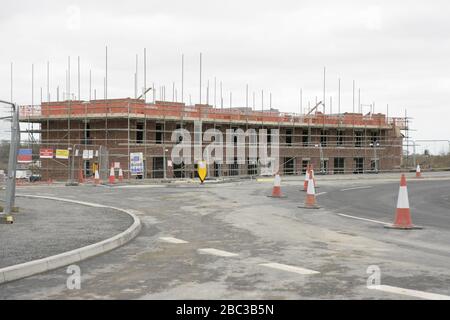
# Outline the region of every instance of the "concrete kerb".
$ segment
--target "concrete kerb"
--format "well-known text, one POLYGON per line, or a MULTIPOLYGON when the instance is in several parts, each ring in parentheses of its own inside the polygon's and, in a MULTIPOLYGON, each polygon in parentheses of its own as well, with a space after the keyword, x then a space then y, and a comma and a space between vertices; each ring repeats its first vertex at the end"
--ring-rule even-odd
POLYGON ((16 195, 20 197, 37 198, 80 204, 86 206, 107 208, 123 212, 129 215, 133 218, 133 224, 125 231, 112 237, 90 245, 48 257, 3 268, 0 269, 0 284, 34 275, 40 273, 52 270, 81 261, 100 254, 110 251, 123 245, 137 236, 141 229, 141 221, 136 215, 129 210, 93 203, 74 200, 61 198, 33 195, 16 195))

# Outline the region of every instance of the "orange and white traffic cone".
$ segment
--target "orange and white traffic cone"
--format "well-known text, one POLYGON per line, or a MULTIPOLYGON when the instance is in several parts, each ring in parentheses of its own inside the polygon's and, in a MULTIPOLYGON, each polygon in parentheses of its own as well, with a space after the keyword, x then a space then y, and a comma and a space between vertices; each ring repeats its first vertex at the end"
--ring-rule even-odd
POLYGON ((279 174, 278 173, 275 175, 273 188, 272 193, 269 197, 283 198, 286 197, 282 195, 281 190, 281 179, 279 174))
POLYGON ((119 168, 119 172, 118 176, 119 182, 123 182, 123 172, 121 168, 119 168))
POLYGON ((400 184, 396 212, 394 224, 384 226, 388 228, 399 229, 421 229, 421 227, 414 226, 412 223, 409 204, 408 193, 407 189, 406 178, 404 174, 402 174, 400 184))
POLYGON ((307 169, 306 169, 304 181, 303 190, 304 191, 306 192, 308 187, 309 173, 310 169, 308 164, 308 166, 307 169))
POLYGON ((313 209, 317 209, 321 208, 316 204, 315 194, 315 190, 314 183, 312 177, 312 173, 310 170, 309 175, 308 184, 306 197, 305 200, 304 205, 298 207, 302 208, 313 209))
POLYGON ((114 167, 111 167, 110 171, 109 182, 110 184, 114 184, 115 182, 115 174, 114 167))
POLYGON ((416 178, 422 178, 420 165, 418 164, 416 168, 416 178))
POLYGON ((96 185, 100 184, 100 179, 98 170, 95 170, 94 178, 94 182, 96 185))

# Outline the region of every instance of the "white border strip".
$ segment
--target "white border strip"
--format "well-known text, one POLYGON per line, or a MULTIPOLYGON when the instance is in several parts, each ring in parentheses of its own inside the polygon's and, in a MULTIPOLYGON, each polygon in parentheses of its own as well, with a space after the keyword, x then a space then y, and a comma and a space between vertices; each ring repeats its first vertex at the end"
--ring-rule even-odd
POLYGON ((388 223, 381 221, 370 219, 358 217, 345 214, 339 213, 337 214, 340 216, 346 217, 348 218, 352 218, 354 219, 366 221, 376 223, 390 226, 391 225, 393 224, 389 223, 388 223))
POLYGON ((55 269, 81 261, 117 248, 128 242, 137 236, 141 229, 141 222, 137 216, 130 210, 93 203, 55 197, 51 197, 34 195, 18 194, 19 197, 38 198, 73 203, 79 204, 92 207, 109 208, 123 212, 131 216, 134 220, 132 225, 123 232, 112 237, 96 243, 80 248, 48 257, 3 268, 0 269, 0 284, 30 276, 55 269))
POLYGON ((405 295, 418 298, 432 300, 450 300, 450 296, 443 295, 439 294, 431 293, 420 291, 395 287, 387 285, 372 285, 374 286, 369 286, 368 289, 378 290, 391 293, 405 295))

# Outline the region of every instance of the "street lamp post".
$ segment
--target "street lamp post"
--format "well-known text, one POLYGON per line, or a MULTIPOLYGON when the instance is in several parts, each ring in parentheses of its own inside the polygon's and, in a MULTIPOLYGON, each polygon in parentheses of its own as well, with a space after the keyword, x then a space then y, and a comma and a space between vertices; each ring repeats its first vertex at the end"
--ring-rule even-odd
POLYGON ((5 207, 3 213, 0 213, 2 223, 4 221, 7 223, 13 223, 13 219, 11 213, 15 203, 16 175, 17 158, 18 146, 20 143, 20 133, 18 109, 16 104, 9 102, 0 100, 0 103, 9 104, 12 108, 11 136, 11 140, 9 154, 8 170, 7 175, 6 190, 5 207))

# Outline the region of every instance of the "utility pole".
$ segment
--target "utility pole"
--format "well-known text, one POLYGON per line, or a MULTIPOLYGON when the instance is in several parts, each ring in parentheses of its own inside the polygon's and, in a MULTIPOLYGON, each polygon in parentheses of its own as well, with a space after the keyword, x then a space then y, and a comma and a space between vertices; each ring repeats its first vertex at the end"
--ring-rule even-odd
POLYGON ((8 171, 7 173, 6 190, 5 207, 3 213, 0 213, 0 223, 13 223, 14 220, 11 214, 15 204, 16 175, 17 153, 20 142, 19 112, 17 105, 11 102, 1 101, 0 99, 0 103, 9 104, 12 108, 11 136, 11 141, 9 153, 8 171))

